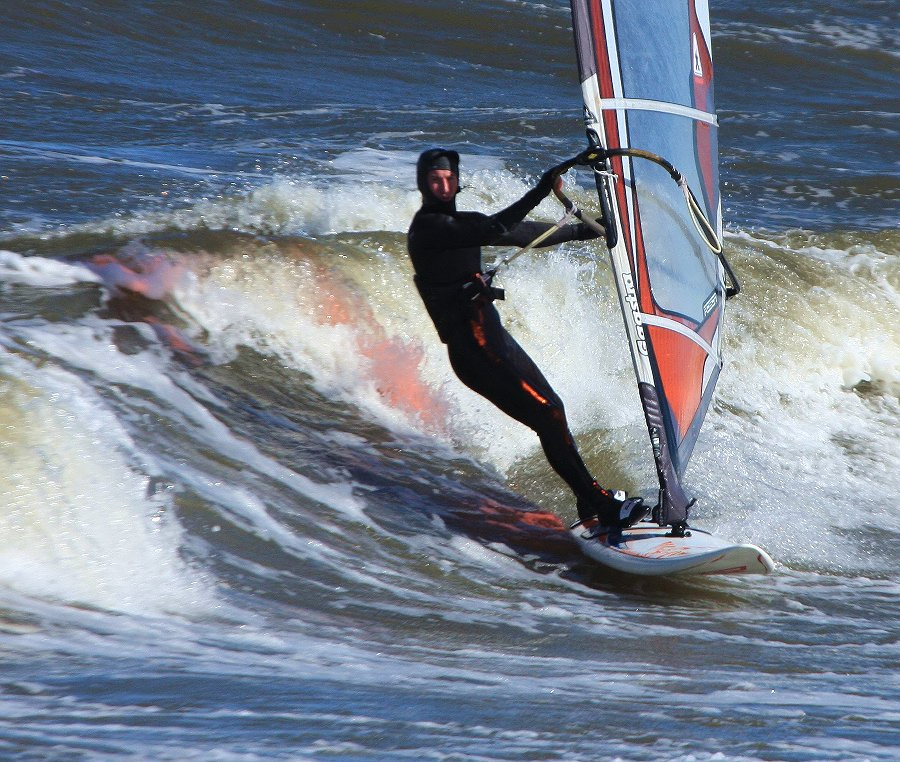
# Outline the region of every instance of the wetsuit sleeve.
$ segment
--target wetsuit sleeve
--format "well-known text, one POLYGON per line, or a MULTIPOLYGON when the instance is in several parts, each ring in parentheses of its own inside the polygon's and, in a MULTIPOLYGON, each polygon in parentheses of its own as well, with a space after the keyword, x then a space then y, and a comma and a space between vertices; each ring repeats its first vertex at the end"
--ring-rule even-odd
MULTIPOLYGON (((500 245, 504 245, 524 247, 531 243, 537 237, 555 226, 551 223, 528 221, 522 221, 500 237, 496 243, 500 245)), ((552 234, 539 244, 538 248, 547 247, 574 240, 590 240, 598 237, 597 233, 591 228, 583 223, 577 223, 563 226, 552 234)))
POLYGON ((542 179, 540 183, 512 205, 493 215, 486 215, 478 212, 434 213, 420 218, 418 214, 414 221, 412 230, 416 248, 449 250, 498 244, 500 238, 521 222, 527 214, 549 194, 551 186, 542 179))
POLYGON ((529 212, 548 196, 552 189, 552 181, 548 183, 543 177, 538 185, 533 189, 527 192, 523 197, 513 204, 495 215, 491 218, 499 229, 498 234, 502 235, 508 232, 522 221, 529 212))
MULTIPOLYGON (((569 162, 549 170, 543 174, 537 186, 512 205, 491 217, 502 230, 503 241, 495 240, 490 244, 507 243, 524 246, 547 229, 547 226, 528 237, 528 231, 521 225, 538 223, 523 223, 525 216, 546 197, 550 194, 559 175, 571 166, 569 162), (506 239, 510 234, 518 235, 512 231, 518 227, 524 234, 521 244, 518 238, 506 239)), ((598 237, 595 231, 582 223, 569 226, 565 226, 547 239, 541 246, 549 246, 571 240, 587 240, 598 237)))
MULTIPOLYGON (((477 212, 450 212, 423 207, 413 220, 409 235, 410 250, 415 261, 418 252, 429 250, 449 250, 500 244, 507 245, 517 245, 517 240, 522 240, 521 245, 526 245, 548 227, 543 227, 528 238, 528 232, 534 228, 527 227, 514 234, 513 229, 522 224, 525 216, 545 198, 549 195, 558 176, 558 167, 544 173, 537 185, 508 207, 492 215, 487 215, 477 212)), ((591 229, 580 223, 576 225, 566 226, 552 235, 542 246, 548 246, 570 240, 585 240, 596 237, 591 229)), ((548 224, 528 222, 528 225, 548 224)))

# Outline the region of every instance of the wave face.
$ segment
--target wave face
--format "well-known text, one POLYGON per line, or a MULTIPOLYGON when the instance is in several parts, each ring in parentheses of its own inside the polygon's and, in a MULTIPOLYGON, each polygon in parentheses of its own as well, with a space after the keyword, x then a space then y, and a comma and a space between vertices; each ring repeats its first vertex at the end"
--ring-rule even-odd
MULTIPOLYGON (((891 5, 717 3, 712 12, 728 255, 745 288, 727 315, 726 364, 686 478, 698 527, 765 547, 780 564, 772 578, 693 581, 634 580, 589 565, 563 531, 575 508, 530 433, 459 384, 413 288, 404 235, 419 202, 412 169, 419 150, 437 144, 461 149, 465 208, 500 210, 584 141, 567 4, 492 0, 452 4, 281 2, 185 5, 41 2, 7 10, 0 45, 0 346, 0 754, 6 758, 299 759, 697 759, 889 760, 895 756, 900 460, 896 439, 900 399, 900 315, 896 181, 886 168, 897 127, 882 105, 894 88, 891 5)), ((505 320, 560 393, 588 465, 603 481, 639 494, 653 487, 655 475, 605 251, 592 241, 520 258, 503 274, 505 320)), ((566 180, 580 206, 593 208, 589 177, 566 180)), ((555 220, 560 210, 547 200, 533 214, 555 220)))

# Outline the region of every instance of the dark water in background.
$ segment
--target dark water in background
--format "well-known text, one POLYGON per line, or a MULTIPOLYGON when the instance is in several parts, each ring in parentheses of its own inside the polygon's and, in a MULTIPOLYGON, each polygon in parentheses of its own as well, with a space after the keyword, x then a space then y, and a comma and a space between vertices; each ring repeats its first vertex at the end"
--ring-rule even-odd
MULTIPOLYGON (((580 101, 566 4, 492 0, 461 3, 319 2, 13 4, 0 33, 0 533, 0 756, 9 758, 298 759, 895 759, 900 752, 897 607, 900 352, 896 212, 896 11, 893 3, 712 3, 727 251, 746 288, 730 309, 726 368, 687 477, 699 526, 765 547, 781 564, 774 578, 693 582, 635 581, 587 566, 558 527, 574 512, 531 435, 460 388, 410 287, 403 235, 417 204, 411 166, 421 148, 444 143, 462 150, 466 204, 496 210, 519 196, 543 169, 582 146, 580 101)), ((563 396, 586 458, 602 479, 637 492, 654 481, 605 253, 594 243, 516 261, 505 277, 504 315, 563 396)), ((573 192, 589 206, 586 177, 573 192)), ((559 215, 548 201, 538 215, 559 215)))

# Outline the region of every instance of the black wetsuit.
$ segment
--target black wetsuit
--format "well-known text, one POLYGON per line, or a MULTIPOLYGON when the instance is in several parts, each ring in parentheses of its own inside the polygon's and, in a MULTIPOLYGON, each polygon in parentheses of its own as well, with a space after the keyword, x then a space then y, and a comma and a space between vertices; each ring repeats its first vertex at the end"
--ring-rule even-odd
MULTIPOLYGON (((451 366, 462 382, 512 417, 536 431, 549 463, 576 495, 580 517, 588 516, 613 506, 611 496, 596 483, 580 457, 566 419, 563 403, 530 357, 505 330, 493 302, 496 295, 481 279, 482 268, 481 247, 488 245, 525 246, 553 225, 522 220, 551 191, 554 177, 544 176, 538 186, 506 209, 494 215, 456 211, 455 200, 445 203, 432 196, 419 170, 419 187, 423 194, 423 204, 411 223, 408 234, 408 250, 415 272, 415 283, 442 341, 447 345, 451 366)), ((596 238, 596 232, 580 223, 563 227, 541 242, 542 247, 569 241, 596 238)))

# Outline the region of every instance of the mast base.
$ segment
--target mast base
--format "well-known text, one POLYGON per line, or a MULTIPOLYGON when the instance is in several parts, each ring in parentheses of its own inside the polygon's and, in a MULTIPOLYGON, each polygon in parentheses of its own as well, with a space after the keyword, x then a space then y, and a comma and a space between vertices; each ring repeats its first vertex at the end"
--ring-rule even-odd
POLYGON ((666 534, 666 537, 679 538, 688 538, 692 536, 692 534, 688 527, 686 521, 684 522, 678 522, 672 525, 670 532, 666 534))

